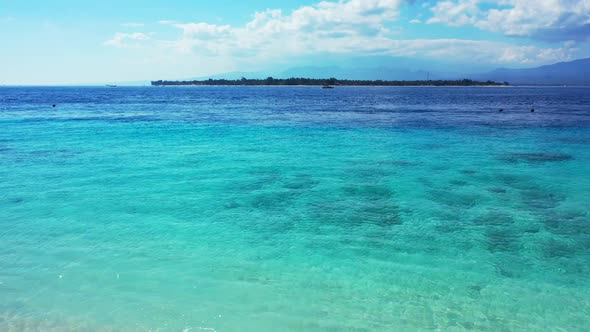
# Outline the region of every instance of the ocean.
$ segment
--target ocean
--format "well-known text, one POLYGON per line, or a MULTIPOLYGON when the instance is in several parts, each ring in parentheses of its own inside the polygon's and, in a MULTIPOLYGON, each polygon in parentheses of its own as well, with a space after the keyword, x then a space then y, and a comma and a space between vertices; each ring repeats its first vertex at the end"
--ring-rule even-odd
POLYGON ((329 90, 312 87, 0 87, 0 331, 549 331, 588 331, 590 324, 590 88, 558 87, 487 87, 483 88, 421 87, 339 87, 329 90))

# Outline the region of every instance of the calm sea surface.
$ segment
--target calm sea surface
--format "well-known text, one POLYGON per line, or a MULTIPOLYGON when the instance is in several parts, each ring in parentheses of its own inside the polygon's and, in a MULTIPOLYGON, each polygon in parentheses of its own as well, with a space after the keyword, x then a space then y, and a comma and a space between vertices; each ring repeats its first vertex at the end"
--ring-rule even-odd
POLYGON ((0 331, 425 331, 588 331, 590 322, 590 88, 367 88, 341 87, 331 90, 307 87, 68 88, 0 88, 0 331))

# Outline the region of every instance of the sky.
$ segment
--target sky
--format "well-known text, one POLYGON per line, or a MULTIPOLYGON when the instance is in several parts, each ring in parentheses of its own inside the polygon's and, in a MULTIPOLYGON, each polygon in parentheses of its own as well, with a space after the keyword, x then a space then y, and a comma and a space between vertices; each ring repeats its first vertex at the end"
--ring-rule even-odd
POLYGON ((0 84, 48 85, 101 83, 191 78, 236 71, 247 72, 287 69, 294 66, 315 66, 329 64, 330 59, 365 59, 364 64, 370 66, 372 59, 390 59, 394 67, 397 59, 416 59, 423 63, 451 64, 487 68, 507 67, 512 68, 531 67, 590 56, 590 0, 341 0, 316 1, 306 0, 273 1, 267 0, 230 1, 178 0, 110 0, 92 1, 70 0, 0 0, 0 84))

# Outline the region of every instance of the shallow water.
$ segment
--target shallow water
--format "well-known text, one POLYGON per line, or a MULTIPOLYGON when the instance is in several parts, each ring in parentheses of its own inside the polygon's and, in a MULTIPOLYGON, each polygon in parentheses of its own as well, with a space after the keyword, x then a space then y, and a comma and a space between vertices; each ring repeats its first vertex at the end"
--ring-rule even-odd
POLYGON ((590 88, 391 88, 239 87, 147 88, 0 88, 0 330, 253 331, 399 331, 404 330, 477 331, 586 330, 590 324, 590 148, 590 88))

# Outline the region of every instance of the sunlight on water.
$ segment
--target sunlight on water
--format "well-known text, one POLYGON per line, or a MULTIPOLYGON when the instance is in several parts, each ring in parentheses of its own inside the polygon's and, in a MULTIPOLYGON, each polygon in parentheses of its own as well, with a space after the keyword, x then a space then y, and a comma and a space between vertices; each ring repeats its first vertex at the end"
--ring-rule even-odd
POLYGON ((366 331, 405 330, 478 331, 583 330, 590 325, 590 217, 587 206, 590 190, 590 138, 588 89, 565 89, 560 93, 543 89, 336 89, 328 93, 310 88, 94 89, 1 89, 0 95, 13 97, 0 108, 0 310, 0 330, 275 331, 366 331), (517 111, 532 98, 542 101, 535 116, 517 111), (496 103, 513 113, 496 114, 496 103), (46 109, 57 98, 58 110, 46 109))

